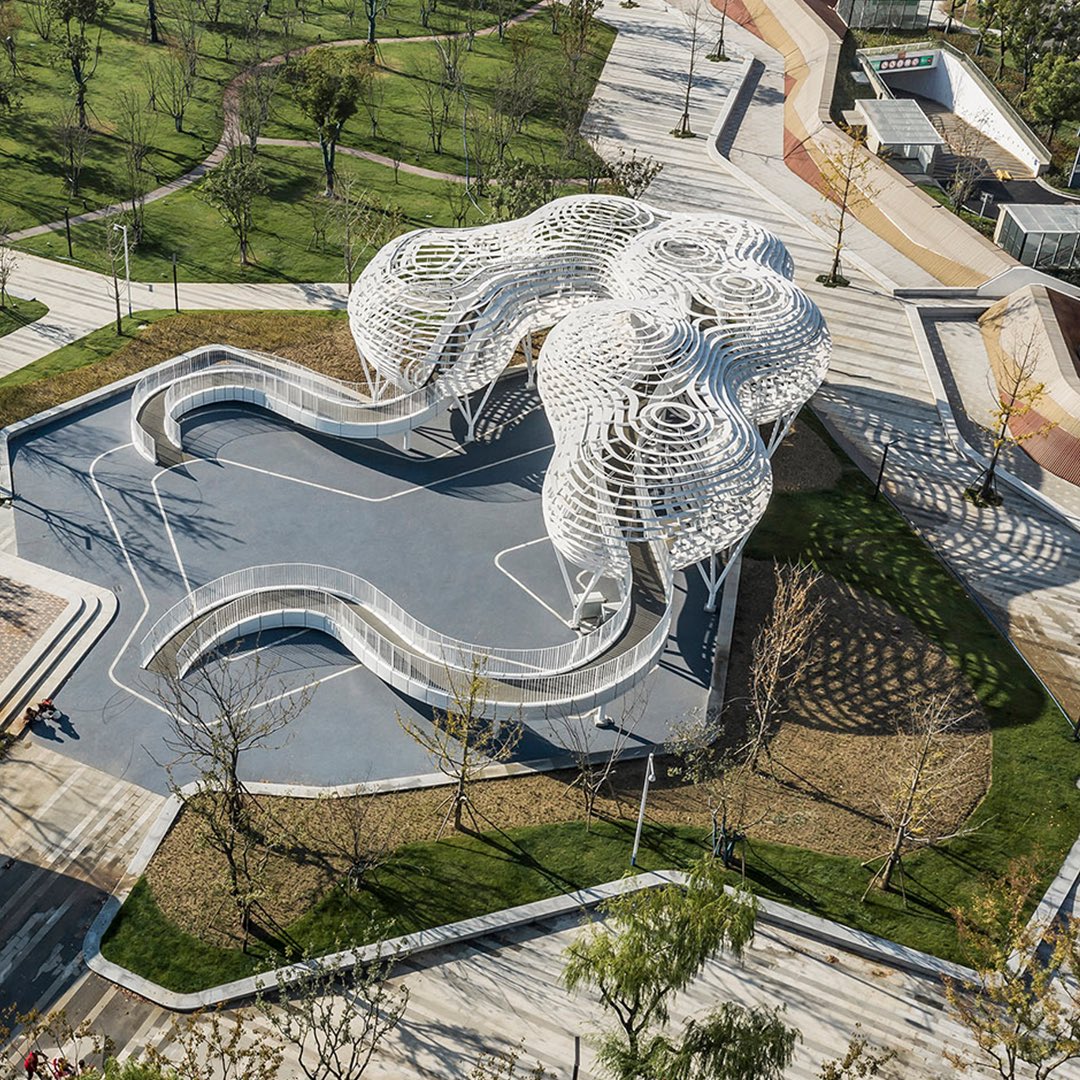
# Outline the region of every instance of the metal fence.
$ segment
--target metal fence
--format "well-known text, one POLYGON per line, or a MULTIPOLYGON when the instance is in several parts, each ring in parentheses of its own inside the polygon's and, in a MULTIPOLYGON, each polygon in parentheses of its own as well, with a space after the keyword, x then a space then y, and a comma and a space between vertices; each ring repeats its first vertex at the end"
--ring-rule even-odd
MULTIPOLYGON (((259 613, 266 604, 277 609, 281 602, 260 594, 300 591, 310 596, 327 595, 359 608, 356 616, 363 621, 365 611, 393 634, 404 640, 410 650, 457 672, 469 672, 474 662, 481 661, 487 677, 513 677, 554 674, 580 667, 605 651, 625 629, 632 605, 630 576, 623 581, 623 597, 615 611, 598 628, 571 641, 547 647, 514 649, 468 643, 435 630, 418 620, 368 580, 342 570, 315 564, 266 564, 233 572, 202 585, 165 612, 142 639, 143 666, 148 666, 157 654, 186 627, 230 604, 246 618, 259 613)), ((199 627, 181 646, 189 665, 208 648, 206 634, 199 627)), ((208 632, 212 638, 220 637, 220 620, 211 615, 206 621, 219 628, 208 632)))

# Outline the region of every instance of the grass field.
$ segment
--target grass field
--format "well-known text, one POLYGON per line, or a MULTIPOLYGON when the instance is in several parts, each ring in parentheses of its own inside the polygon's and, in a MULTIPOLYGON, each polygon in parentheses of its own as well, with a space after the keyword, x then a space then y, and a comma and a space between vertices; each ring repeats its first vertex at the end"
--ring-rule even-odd
POLYGON ((140 311, 122 321, 122 333, 118 336, 112 323, 0 379, 0 428, 129 376, 200 345, 215 341, 283 354, 337 377, 358 378, 356 354, 348 332, 346 312, 238 312, 220 311, 174 314, 172 310, 140 311))
MULTIPOLYGON (((171 256, 176 253, 180 281, 343 281, 345 274, 338 244, 331 234, 322 251, 313 246, 310 201, 324 189, 319 150, 270 147, 259 152, 269 187, 266 194, 257 198, 253 207, 252 266, 240 267, 237 243, 214 209, 199 198, 197 185, 146 207, 144 238, 131 257, 132 278, 144 281, 171 281, 171 256)), ((411 175, 380 165, 344 156, 338 158, 339 175, 351 178, 403 209, 403 229, 454 224, 444 182, 411 175)), ((103 222, 90 222, 72 229, 76 264, 100 271, 107 270, 103 222)), ((17 246, 33 253, 66 262, 66 243, 62 231, 33 237, 17 246)), ((480 215, 473 209, 469 222, 473 224, 480 215)))
MULTIPOLYGON (((931 552, 886 501, 873 501, 871 484, 815 424, 843 462, 838 481, 828 490, 776 495, 746 549, 752 559, 807 560, 828 574, 884 601, 913 622, 959 666, 987 714, 993 731, 993 783, 974 817, 976 832, 940 848, 905 858, 906 903, 898 892, 876 893, 860 902, 869 875, 857 859, 829 856, 779 843, 748 842, 747 877, 757 893, 949 959, 961 959, 951 912, 974 891, 1000 875, 1013 857, 1031 854, 1047 884, 1080 830, 1080 805, 1071 732, 1063 716, 1023 662, 931 552)), ((273 948, 317 952, 364 937, 373 918, 395 934, 455 920, 618 877, 627 871, 632 821, 616 819, 588 833, 574 821, 410 845, 399 852, 357 899, 334 889, 301 918, 249 953, 211 947, 183 932, 163 916, 145 884, 133 893, 105 942, 107 957, 175 989, 188 990, 248 974, 273 962, 273 948)), ((700 829, 662 826, 653 822, 646 831, 645 867, 685 866, 702 852, 700 829)))
MULTIPOLYGON (((252 265, 241 267, 236 239, 195 185, 144 207, 144 235, 131 257, 131 276, 142 281, 168 281, 175 254, 181 281, 336 281, 345 279, 339 242, 331 227, 326 243, 313 243, 313 216, 325 184, 320 151, 313 148, 263 147, 259 154, 268 188, 253 204, 252 265)), ((399 66, 399 73, 383 76, 388 89, 381 113, 382 137, 363 138, 369 124, 362 112, 347 125, 342 145, 373 150, 404 161, 459 175, 465 168, 460 123, 450 123, 441 156, 431 154, 417 100, 416 80, 407 73, 423 52, 435 56, 431 43, 383 46, 386 62, 399 66)), ((551 36, 546 17, 539 16, 515 31, 532 40, 543 87, 535 114, 510 143, 510 153, 546 162, 557 175, 578 174, 584 167, 580 160, 566 160, 558 111, 558 65, 563 61, 557 38, 551 36)), ((384 202, 401 208, 403 229, 455 223, 446 182, 341 154, 336 163, 340 177, 351 179, 384 202)), ((505 73, 512 45, 493 36, 479 38, 463 69, 475 107, 480 108, 505 73)), ((72 227, 74 264, 101 271, 109 268, 103 239, 107 224, 97 221, 72 227)), ((309 140, 315 133, 281 92, 278 117, 268 135, 309 140)), ((20 249, 62 261, 69 261, 63 229, 21 241, 20 249)), ((597 78, 615 35, 608 27, 594 28, 592 49, 582 62, 591 84, 597 78)), ((468 206, 464 224, 479 223, 487 218, 484 199, 468 206)), ((0 168, 0 188, 6 185, 6 173, 0 168)))
POLYGON ((9 297, 6 306, 0 309, 0 337, 33 323, 43 317, 48 311, 47 306, 39 301, 17 299, 9 297))
MULTIPOLYGON (((551 34, 549 16, 541 14, 510 30, 507 43, 493 35, 476 38, 472 52, 463 53, 462 74, 468 93, 470 115, 474 119, 492 105, 497 88, 509 76, 514 39, 526 49, 539 78, 536 101, 520 132, 509 141, 509 154, 519 159, 545 164, 556 176, 583 176, 584 162, 566 157, 560 108, 564 59, 562 39, 551 34)), ((431 79, 439 58, 432 43, 390 43, 379 48, 379 64, 386 70, 380 79, 382 101, 376 113, 379 132, 373 138, 368 117, 363 110, 349 122, 343 134, 342 145, 367 150, 438 171, 462 175, 466 172, 460 98, 453 103, 440 154, 433 151, 420 88, 431 79)), ((286 87, 282 86, 275 100, 274 119, 266 131, 267 136, 294 139, 312 139, 312 127, 293 103, 286 87)), ((593 26, 589 50, 582 59, 580 70, 590 86, 596 82, 615 37, 615 31, 599 22, 593 26)), ((593 154, 586 146, 581 154, 593 154)))
MULTIPOLYGON (((147 97, 148 71, 162 63, 169 47, 177 44, 177 27, 168 7, 161 6, 162 45, 149 45, 146 4, 137 0, 116 0, 105 21, 100 38, 90 36, 100 49, 96 71, 88 86, 88 105, 93 130, 79 199, 70 196, 54 134, 56 113, 70 97, 71 72, 55 62, 55 37, 47 44, 36 34, 27 0, 14 0, 19 78, 19 106, 4 117, 0 130, 0 220, 13 229, 61 219, 65 205, 75 212, 114 202, 122 188, 123 166, 117 130, 119 94, 127 88, 147 97)), ((148 189, 183 174, 209 153, 221 135, 224 86, 254 60, 280 54, 300 45, 366 36, 362 7, 347 0, 319 0, 317 7, 272 4, 259 23, 258 34, 245 37, 241 27, 223 17, 217 26, 204 22, 199 27, 196 93, 185 115, 183 132, 177 133, 170 115, 147 112, 151 126, 148 189), (281 18, 286 12, 306 11, 306 17, 281 18)), ((411 0, 388 0, 386 16, 379 19, 378 37, 410 36, 459 27, 466 0, 440 0, 427 31, 421 26, 417 4, 411 0)), ((477 26, 493 25, 495 18, 489 11, 475 12, 477 26)), ((525 8, 525 0, 507 5, 512 12, 525 8)))

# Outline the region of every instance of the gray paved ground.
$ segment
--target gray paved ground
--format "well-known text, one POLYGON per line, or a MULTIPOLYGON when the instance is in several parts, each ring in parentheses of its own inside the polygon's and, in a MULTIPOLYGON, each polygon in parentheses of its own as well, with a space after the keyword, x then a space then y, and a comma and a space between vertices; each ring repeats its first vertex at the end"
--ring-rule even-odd
MULTIPOLYGON (((141 638, 156 619, 190 588, 242 567, 278 562, 315 562, 365 576, 427 625, 474 643, 526 647, 570 641, 569 604, 542 518, 540 489, 551 451, 551 433, 535 393, 517 379, 500 385, 476 444, 462 447, 457 413, 414 435, 409 453, 383 443, 357 445, 309 435, 250 407, 204 409, 185 428, 185 446, 200 459, 166 471, 149 465, 130 447, 126 397, 31 435, 13 446, 19 554, 115 590, 121 603, 117 618, 62 690, 63 727, 38 723, 32 736, 97 768, 157 791, 164 790, 161 739, 168 727, 150 676, 139 667, 141 638)), ((425 716, 425 710, 388 687, 324 635, 291 631, 245 643, 272 658, 274 692, 312 687, 312 703, 291 729, 286 749, 262 754, 250 764, 253 778, 290 782, 335 784, 432 771, 430 760, 398 727, 394 715, 425 716)), ((680 581, 673 634, 652 684, 648 713, 636 734, 647 740, 663 738, 669 720, 705 704, 713 641, 697 573, 680 581)), ((523 759, 552 754, 552 727, 537 721, 517 751, 523 759)))

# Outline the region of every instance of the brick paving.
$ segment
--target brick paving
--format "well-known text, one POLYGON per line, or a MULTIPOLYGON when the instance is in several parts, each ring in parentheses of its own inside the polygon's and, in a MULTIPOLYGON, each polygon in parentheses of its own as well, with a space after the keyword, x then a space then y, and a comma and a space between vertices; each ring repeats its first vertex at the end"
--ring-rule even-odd
POLYGON ((0 681, 10 674, 32 646, 64 610, 66 601, 44 591, 9 578, 0 577, 0 681))

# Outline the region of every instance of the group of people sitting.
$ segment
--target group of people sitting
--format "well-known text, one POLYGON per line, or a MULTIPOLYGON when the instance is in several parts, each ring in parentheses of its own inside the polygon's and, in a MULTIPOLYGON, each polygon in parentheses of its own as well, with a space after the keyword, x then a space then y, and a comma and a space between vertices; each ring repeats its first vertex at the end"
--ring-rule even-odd
POLYGON ((96 1073, 85 1061, 80 1061, 75 1066, 62 1057, 50 1059, 41 1051, 31 1050, 24 1059, 23 1064, 27 1080, 61 1080, 65 1078, 82 1076, 96 1073))

